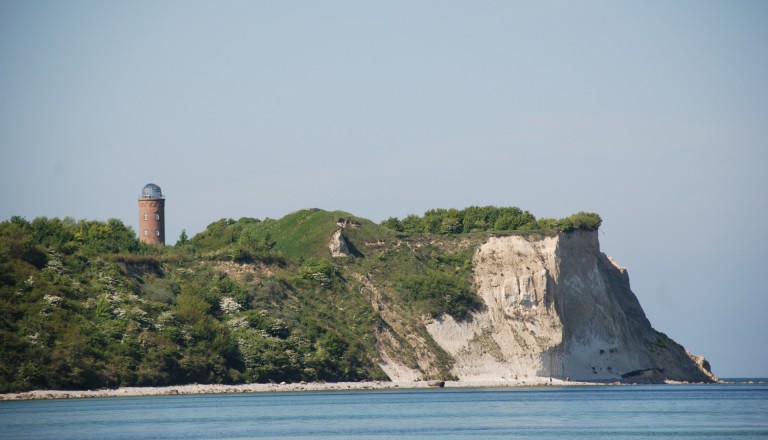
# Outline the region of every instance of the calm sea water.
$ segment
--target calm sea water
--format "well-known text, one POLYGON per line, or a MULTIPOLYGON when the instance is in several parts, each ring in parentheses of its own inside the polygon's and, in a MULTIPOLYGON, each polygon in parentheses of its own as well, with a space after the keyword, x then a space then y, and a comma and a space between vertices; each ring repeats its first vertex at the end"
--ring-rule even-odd
POLYGON ((221 439, 230 438, 389 439, 469 438, 476 439, 646 439, 651 438, 700 439, 768 439, 768 384, 734 385, 563 387, 508 389, 449 389, 170 396, 0 402, 0 438, 113 439, 221 439))

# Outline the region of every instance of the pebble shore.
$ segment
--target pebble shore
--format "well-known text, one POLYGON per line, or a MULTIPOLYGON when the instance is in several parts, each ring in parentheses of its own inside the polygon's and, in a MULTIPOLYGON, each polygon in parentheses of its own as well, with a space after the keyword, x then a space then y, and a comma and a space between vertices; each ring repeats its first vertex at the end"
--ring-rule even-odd
POLYGON ((32 400, 144 396, 174 395, 216 394, 322 391, 370 390, 435 388, 465 388, 480 387, 484 388, 540 386, 555 385, 559 386, 570 385, 586 385, 582 382, 573 382, 544 378, 533 378, 525 380, 505 381, 474 381, 470 382, 452 381, 424 381, 402 382, 381 381, 359 382, 312 382, 226 385, 218 384, 196 384, 160 387, 131 387, 112 389, 84 390, 37 390, 19 393, 0 394, 0 401, 15 400, 32 400))

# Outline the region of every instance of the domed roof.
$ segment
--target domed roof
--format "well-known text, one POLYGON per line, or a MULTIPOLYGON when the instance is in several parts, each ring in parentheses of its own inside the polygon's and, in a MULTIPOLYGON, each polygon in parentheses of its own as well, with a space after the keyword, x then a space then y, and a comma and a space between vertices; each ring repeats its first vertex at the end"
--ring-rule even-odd
POLYGON ((164 198, 161 191, 161 188, 157 185, 153 183, 148 183, 150 184, 145 185, 142 191, 142 198, 160 199, 164 198))

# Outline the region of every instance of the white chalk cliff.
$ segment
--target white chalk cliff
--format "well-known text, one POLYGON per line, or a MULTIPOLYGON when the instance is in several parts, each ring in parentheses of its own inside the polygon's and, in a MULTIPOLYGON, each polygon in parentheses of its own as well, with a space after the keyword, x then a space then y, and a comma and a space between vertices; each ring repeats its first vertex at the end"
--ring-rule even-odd
POLYGON ((346 240, 343 235, 341 229, 338 229, 332 236, 328 244, 328 247, 333 257, 346 257, 351 254, 346 240))
POLYGON ((471 320, 456 322, 449 315, 427 323, 428 334, 455 360, 451 372, 462 381, 485 380, 509 380, 531 377, 569 378, 575 380, 681 381, 708 382, 716 379, 708 370, 708 364, 701 358, 692 356, 681 346, 652 328, 630 286, 627 271, 599 250, 597 231, 576 231, 551 237, 535 238, 512 236, 491 238, 476 251, 473 263, 476 292, 485 303, 484 309, 473 314, 471 320))

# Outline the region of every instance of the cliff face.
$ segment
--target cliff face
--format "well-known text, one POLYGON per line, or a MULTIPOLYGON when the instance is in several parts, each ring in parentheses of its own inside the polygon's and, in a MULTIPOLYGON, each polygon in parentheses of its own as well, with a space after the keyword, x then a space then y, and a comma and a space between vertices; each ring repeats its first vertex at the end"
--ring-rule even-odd
POLYGON ((491 238, 476 251, 473 262, 476 291, 485 303, 485 309, 472 315, 472 320, 459 323, 448 316, 428 323, 427 329, 434 340, 455 359, 452 372, 462 381, 495 379, 500 380, 534 376, 594 380, 660 381, 665 380, 709 382, 715 378, 681 346, 652 328, 637 299, 630 289, 627 271, 599 250, 597 231, 578 231, 540 239, 517 236, 491 238))
MULTIPOLYGON (((146 254, 131 230, 115 220, 73 222, 41 218, 31 222, 18 218, 0 223, 0 317, 4 324, 0 340, 0 392, 40 389, 90 389, 117 386, 155 386, 190 383, 271 382, 444 379, 499 382, 536 376, 590 380, 663 381, 709 381, 708 364, 651 327, 630 288, 626 271, 600 252, 597 238, 598 216, 581 213, 559 221, 558 228, 577 231, 556 235, 553 228, 528 236, 493 237, 488 230, 460 233, 455 227, 457 211, 432 211, 428 228, 447 231, 401 233, 344 212, 300 210, 279 220, 221 219, 181 246, 154 249, 146 254)), ((517 209, 468 207, 464 220, 478 226, 496 224, 495 217, 533 219, 517 209)))

